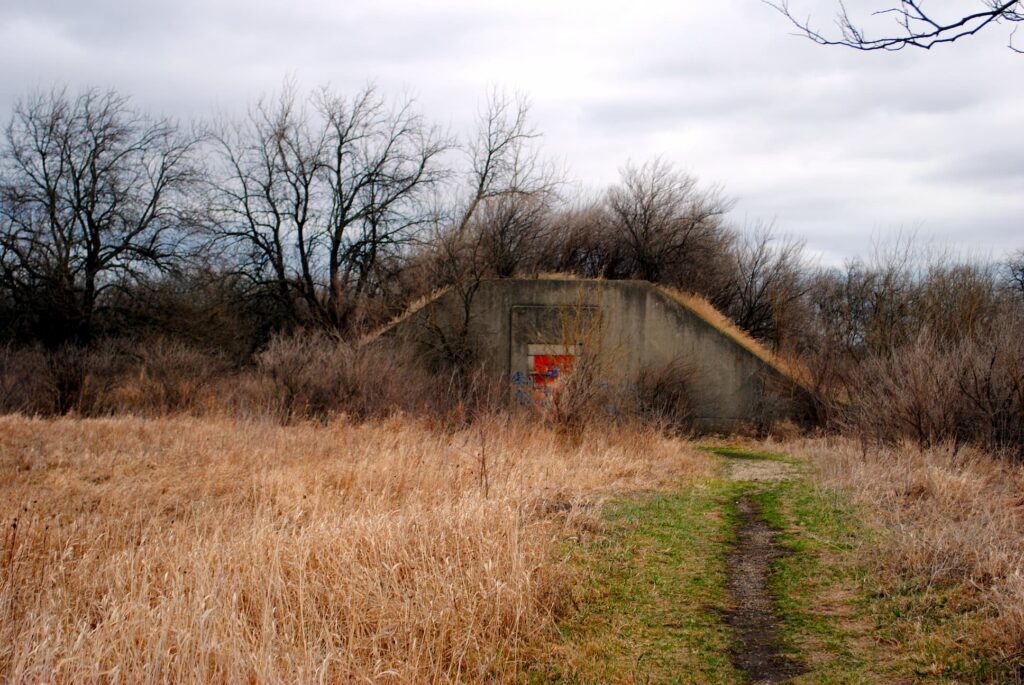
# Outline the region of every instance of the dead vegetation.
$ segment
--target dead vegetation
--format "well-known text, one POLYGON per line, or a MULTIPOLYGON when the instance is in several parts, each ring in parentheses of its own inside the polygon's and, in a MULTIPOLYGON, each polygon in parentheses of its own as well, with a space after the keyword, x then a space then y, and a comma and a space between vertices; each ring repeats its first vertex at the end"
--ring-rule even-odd
POLYGON ((1024 320, 1018 312, 1005 312, 979 333, 952 340, 943 340, 927 329, 910 342, 888 352, 871 358, 861 365, 859 375, 848 382, 850 396, 836 408, 837 421, 849 433, 858 434, 866 441, 887 442, 909 439, 926 448, 948 442, 954 445, 973 444, 1020 459, 1024 454, 1024 340, 1021 336, 1024 320))
POLYGON ((7 526, 0 555, 0 677, 9 681, 351 681, 402 682, 514 680, 549 633, 554 619, 572 600, 551 543, 591 521, 593 504, 610 492, 658 487, 709 472, 706 458, 650 431, 591 432, 577 445, 530 425, 494 419, 451 434, 398 418, 378 423, 281 426, 225 420, 112 418, 44 420, 9 416, 0 419, 0 513, 7 526))
POLYGON ((462 423, 467 413, 495 407, 508 396, 490 377, 469 368, 457 378, 451 373, 430 373, 402 348, 358 345, 321 330, 274 336, 249 365, 234 365, 217 352, 162 338, 141 343, 111 339, 89 350, 70 346, 57 349, 0 347, 0 412, 47 416, 66 414, 91 417, 129 414, 156 418, 174 415, 269 419, 284 423, 312 419, 324 422, 341 414, 357 419, 381 418, 398 412, 462 423))
POLYGON ((874 570, 871 590, 898 601, 902 596, 902 625, 912 627, 901 637, 901 649, 911 653, 931 641, 933 656, 960 660, 959 669, 974 659, 995 671, 1020 660, 1024 650, 1024 467, 976 449, 945 444, 923 449, 910 444, 866 450, 854 441, 844 440, 832 442, 808 441, 796 448, 813 464, 819 483, 846 491, 881 535, 879 545, 861 548, 858 553, 874 570))

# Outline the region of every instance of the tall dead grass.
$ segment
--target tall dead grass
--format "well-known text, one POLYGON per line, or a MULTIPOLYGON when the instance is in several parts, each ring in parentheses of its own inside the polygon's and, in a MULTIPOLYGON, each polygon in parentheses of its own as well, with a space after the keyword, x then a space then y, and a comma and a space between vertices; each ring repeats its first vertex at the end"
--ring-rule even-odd
MULTIPOLYGON (((998 666, 1024 665, 1024 467, 973 448, 941 445, 925 449, 909 444, 867 451, 850 439, 823 445, 822 441, 805 441, 794 449, 808 456, 821 483, 850 492, 856 504, 871 516, 883 536, 880 546, 862 550, 878 571, 887 592, 934 592, 937 601, 953 603, 948 608, 964 615, 954 639, 956 651, 968 650, 998 666)), ((926 622, 926 606, 918 622, 926 622)))
POLYGON ((589 432, 578 444, 535 426, 506 419, 485 419, 462 431, 441 432, 399 417, 356 426, 342 421, 286 426, 226 419, 166 418, 48 419, 0 416, 0 515, 6 527, 0 551, 0 679, 8 681, 245 682, 467 682, 516 680, 549 637, 553 619, 570 601, 568 579, 555 554, 555 542, 591 520, 591 505, 611 491, 653 487, 708 471, 705 457, 651 431, 589 432))

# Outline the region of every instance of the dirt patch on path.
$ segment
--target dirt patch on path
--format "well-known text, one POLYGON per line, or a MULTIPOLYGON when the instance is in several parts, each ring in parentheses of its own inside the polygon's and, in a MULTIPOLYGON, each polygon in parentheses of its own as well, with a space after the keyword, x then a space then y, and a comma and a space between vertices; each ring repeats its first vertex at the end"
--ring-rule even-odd
POLYGON ((781 655, 779 648, 779 623, 768 585, 771 561, 783 553, 774 540, 777 534, 764 520, 757 504, 750 495, 745 495, 738 502, 739 524, 735 546, 727 561, 728 586, 733 608, 727 612, 727 622, 735 633, 737 643, 732 655, 733 665, 745 673, 751 683, 775 683, 784 681, 805 671, 801 665, 781 655))
POLYGON ((772 460, 759 460, 737 459, 729 459, 728 468, 728 479, 734 481, 775 482, 788 480, 800 474, 800 465, 772 460))

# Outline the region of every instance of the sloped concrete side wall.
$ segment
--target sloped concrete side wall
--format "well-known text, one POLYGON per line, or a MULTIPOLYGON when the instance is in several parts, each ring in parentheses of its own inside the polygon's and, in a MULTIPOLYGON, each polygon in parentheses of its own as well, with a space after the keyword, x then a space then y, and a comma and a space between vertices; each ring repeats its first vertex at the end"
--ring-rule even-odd
POLYGON ((774 368, 684 306, 652 287, 648 289, 646 335, 643 360, 656 368, 669 363, 681 364, 692 373, 690 388, 696 416, 709 426, 728 428, 733 423, 752 419, 768 411, 787 413, 788 409, 782 405, 788 402, 795 388, 793 383, 774 368))
POLYGON ((541 280, 505 280, 483 282, 470 300, 469 317, 465 315, 464 298, 450 290, 385 333, 385 339, 398 338, 418 346, 425 355, 442 354, 463 343, 470 345, 478 358, 489 368, 510 378, 526 371, 526 350, 530 344, 576 343, 580 340, 567 340, 565 321, 582 312, 584 321, 594 311, 600 319, 600 344, 613 382, 632 383, 643 368, 656 370, 671 365, 688 369, 690 375, 689 390, 697 423, 710 430, 726 430, 740 422, 753 420, 771 404, 774 412, 783 412, 797 389, 789 379, 693 312, 644 281, 541 280))

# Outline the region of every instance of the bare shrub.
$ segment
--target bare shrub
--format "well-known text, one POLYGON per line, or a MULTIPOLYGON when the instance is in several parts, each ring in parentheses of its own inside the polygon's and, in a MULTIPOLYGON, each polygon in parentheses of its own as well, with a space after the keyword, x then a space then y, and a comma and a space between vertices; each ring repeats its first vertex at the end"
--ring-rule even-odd
POLYGON ((979 443, 998 450, 1009 450, 1019 458, 1024 458, 1024 312, 1007 308, 982 334, 960 343, 954 353, 961 364, 957 378, 958 391, 967 402, 969 415, 973 424, 973 437, 979 443))
POLYGON ((622 394, 612 373, 614 352, 605 342, 601 309, 583 306, 582 290, 576 305, 561 317, 560 345, 567 350, 575 350, 575 358, 572 369, 561 374, 549 398, 538 406, 545 418, 559 431, 576 439, 598 418, 608 418, 623 414, 620 404, 622 394))
POLYGON ((355 346, 333 335, 322 332, 306 332, 297 335, 275 337, 258 357, 258 370, 268 375, 279 398, 278 410, 283 419, 312 418, 324 420, 337 413, 345 413, 360 419, 383 416, 393 411, 422 409, 438 391, 438 379, 417 368, 400 349, 385 349, 380 345, 355 346))
POLYGON ((664 160, 656 159, 639 166, 628 164, 621 170, 619 182, 597 197, 583 196, 552 213, 549 221, 558 230, 551 230, 542 238, 536 260, 536 271, 565 272, 593 278, 623 279, 636 278, 664 284, 709 296, 720 307, 735 300, 737 280, 734 249, 735 233, 723 219, 732 204, 716 187, 701 187, 695 177, 677 169, 664 160))
POLYGON ((802 436, 806 432, 805 428, 801 426, 789 419, 783 419, 774 422, 771 426, 767 437, 774 442, 781 443, 785 443, 793 441, 802 436))
POLYGON ((778 433, 799 432, 802 426, 806 429, 814 424, 817 400, 813 391, 805 386, 804 372, 795 378, 778 372, 776 369, 764 368, 755 376, 758 388, 750 408, 751 426, 757 436, 762 438, 778 433))
POLYGON ((46 356, 50 381, 54 391, 57 413, 64 414, 77 409, 81 399, 88 360, 88 350, 73 343, 65 343, 55 350, 49 352, 46 356))
POLYGON ((74 413, 87 416, 102 416, 120 412, 133 413, 145 413, 147 397, 140 392, 139 381, 142 375, 139 354, 148 342, 123 339, 106 339, 96 343, 89 349, 83 352, 84 358, 81 391, 74 407, 74 413))
POLYGON ((24 347, 6 346, 0 354, 0 382, 6 392, 0 404, 4 411, 44 415, 63 414, 78 410, 81 403, 89 354, 87 350, 76 345, 66 343, 53 350, 47 350, 39 346, 24 347))
POLYGON ((86 392, 83 398, 83 413, 94 414, 131 413, 154 416, 185 412, 200 413, 217 402, 212 392, 221 379, 233 371, 224 356, 216 352, 198 349, 178 341, 157 339, 134 345, 124 341, 113 341, 90 353, 86 377, 86 392))
POLYGON ((941 349, 932 336, 923 332, 912 344, 903 346, 887 354, 872 357, 858 368, 859 376, 854 382, 854 395, 844 417, 849 426, 856 431, 879 440, 891 441, 906 436, 925 446, 937 444, 945 439, 964 440, 967 420, 966 407, 956 391, 956 372, 951 355, 941 349))
POLYGON ((208 409, 217 403, 212 388, 226 378, 231 370, 222 356, 214 352, 200 350, 179 342, 156 340, 140 342, 121 340, 103 340, 88 349, 67 345, 49 352, 38 347, 20 348, 6 347, 0 350, 0 388, 3 392, 0 411, 42 415, 74 413, 91 416, 124 413, 155 415, 208 409))
POLYGON ((857 368, 858 375, 850 379, 851 396, 841 412, 844 424, 866 438, 890 443, 902 438, 909 438, 926 447, 948 442, 959 444, 970 442, 993 449, 1010 451, 1019 456, 1024 455, 1024 327, 1019 314, 1008 310, 978 334, 952 343, 944 343, 928 332, 922 333, 910 344, 901 346, 885 354, 870 357, 857 368))
POLYGON ((360 420, 401 412, 416 413, 456 428, 507 406, 508 388, 480 368, 429 370, 406 349, 380 343, 357 346, 327 332, 315 331, 274 338, 258 357, 255 367, 236 368, 221 354, 163 338, 145 341, 103 340, 89 349, 67 347, 48 352, 40 348, 0 348, 0 411, 47 415, 73 413, 88 416, 123 414, 158 416, 181 413, 254 418, 272 416, 287 421, 311 418, 323 421, 338 413, 360 420))
POLYGON ((599 353, 584 348, 583 352, 577 357, 572 370, 564 375, 559 386, 553 393, 549 401, 541 406, 544 415, 553 426, 567 435, 576 438, 598 419, 609 418, 620 413, 616 411, 619 395, 607 376, 607 369, 599 353))
POLYGON ((0 413, 20 412, 29 415, 45 415, 56 412, 57 400, 51 381, 49 361, 45 352, 39 346, 18 348, 10 344, 0 347, 0 413))

